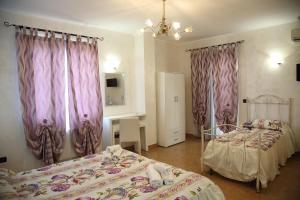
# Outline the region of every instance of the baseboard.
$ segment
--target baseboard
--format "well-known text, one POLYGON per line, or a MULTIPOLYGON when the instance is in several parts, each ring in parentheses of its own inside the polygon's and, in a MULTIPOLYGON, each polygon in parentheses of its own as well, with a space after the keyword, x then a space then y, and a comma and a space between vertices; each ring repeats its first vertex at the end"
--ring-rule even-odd
MULTIPOLYGON (((186 133, 186 138, 198 138, 199 140, 199 137, 194 135, 190 133, 186 133)), ((148 150, 151 150, 156 148, 160 146, 157 144, 153 144, 148 146, 148 150)))
POLYGON ((148 146, 148 150, 151 150, 156 148, 160 145, 156 144, 153 144, 148 146))
POLYGON ((199 138, 199 137, 194 135, 190 133, 186 133, 186 138, 199 138))

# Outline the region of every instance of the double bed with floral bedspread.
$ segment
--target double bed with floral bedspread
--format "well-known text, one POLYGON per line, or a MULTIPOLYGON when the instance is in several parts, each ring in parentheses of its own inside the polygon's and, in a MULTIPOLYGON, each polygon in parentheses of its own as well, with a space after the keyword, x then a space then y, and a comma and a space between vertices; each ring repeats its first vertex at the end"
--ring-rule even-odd
POLYGON ((102 154, 95 154, 72 160, 14 174, 8 170, 0 176, 0 187, 2 187, 0 194, 0 199, 70 199, 85 200, 108 199, 174 199, 178 200, 189 199, 204 199, 220 200, 225 199, 223 194, 219 187, 207 178, 195 173, 190 172, 170 166, 174 175, 174 184, 164 186, 157 188, 151 187, 149 183, 149 179, 146 173, 146 169, 149 164, 157 163, 158 162, 125 150, 124 149, 118 160, 114 160, 102 161, 102 154))

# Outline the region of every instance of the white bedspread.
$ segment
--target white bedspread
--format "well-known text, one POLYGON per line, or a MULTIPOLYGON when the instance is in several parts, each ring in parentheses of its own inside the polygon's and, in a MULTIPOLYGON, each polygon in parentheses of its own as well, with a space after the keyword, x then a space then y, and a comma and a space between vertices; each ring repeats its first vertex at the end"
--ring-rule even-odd
POLYGON ((240 181, 251 181, 257 178, 258 167, 258 133, 261 133, 262 148, 261 152, 260 175, 260 181, 263 187, 267 187, 268 181, 272 181, 279 172, 279 165, 285 165, 286 161, 295 151, 295 139, 292 130, 285 124, 284 124, 281 132, 262 129, 253 129, 245 135, 249 138, 245 141, 244 139, 246 130, 243 134, 240 132, 234 131, 227 133, 217 139, 209 141, 204 153, 204 164, 220 174, 228 178, 240 181))

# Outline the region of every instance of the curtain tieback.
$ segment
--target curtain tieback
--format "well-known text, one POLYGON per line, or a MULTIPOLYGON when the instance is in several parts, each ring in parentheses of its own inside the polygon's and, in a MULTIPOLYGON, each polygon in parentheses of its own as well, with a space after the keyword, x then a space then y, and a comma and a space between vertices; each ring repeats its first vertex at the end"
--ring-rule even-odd
POLYGON ((86 135, 90 133, 94 133, 95 129, 95 127, 92 122, 88 119, 88 115, 86 114, 84 114, 84 118, 82 122, 80 127, 79 132, 82 135, 86 135))
POLYGON ((86 114, 84 114, 84 118, 81 124, 80 123, 79 133, 81 138, 80 141, 81 144, 78 150, 79 152, 80 150, 80 154, 86 155, 93 154, 96 152, 96 145, 94 140, 92 139, 95 137, 96 129, 92 122, 88 119, 87 120, 88 115, 86 114))
POLYGON ((53 131, 53 126, 48 124, 48 120, 47 119, 43 119, 43 120, 42 124, 39 124, 37 130, 37 134, 35 135, 39 136, 39 137, 49 133, 50 135, 51 136, 52 136, 54 129, 53 131))
POLYGON ((39 124, 36 135, 40 137, 40 145, 41 145, 39 150, 41 153, 41 155, 40 155, 43 161, 46 165, 51 164, 55 162, 56 158, 55 154, 58 153, 55 147, 53 135, 54 134, 54 130, 52 125, 49 125, 47 119, 42 120, 42 124, 39 124))

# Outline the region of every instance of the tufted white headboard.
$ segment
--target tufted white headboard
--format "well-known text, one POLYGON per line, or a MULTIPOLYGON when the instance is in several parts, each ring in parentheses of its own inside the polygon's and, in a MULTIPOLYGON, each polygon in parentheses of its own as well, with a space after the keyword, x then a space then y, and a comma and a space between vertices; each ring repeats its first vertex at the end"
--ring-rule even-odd
POLYGON ((282 120, 283 121, 291 125, 292 121, 291 117, 292 103, 292 99, 290 98, 281 98, 277 96, 273 95, 269 95, 265 94, 266 95, 260 95, 254 98, 253 99, 249 98, 246 99, 247 103, 247 120, 260 119, 282 120))

